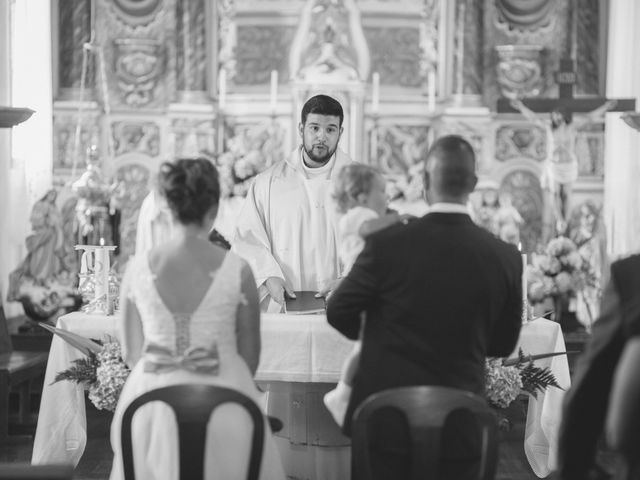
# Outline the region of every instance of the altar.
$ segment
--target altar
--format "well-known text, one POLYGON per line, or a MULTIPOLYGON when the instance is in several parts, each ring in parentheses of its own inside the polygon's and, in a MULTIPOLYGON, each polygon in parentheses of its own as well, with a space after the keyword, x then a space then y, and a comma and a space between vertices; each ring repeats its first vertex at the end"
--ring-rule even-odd
MULTIPOLYGON (((345 471, 349 468, 350 449, 347 442, 339 446, 340 438, 333 438, 335 446, 324 446, 318 440, 313 429, 314 418, 306 419, 306 407, 311 411, 321 392, 338 380, 342 364, 353 344, 329 326, 324 315, 299 315, 263 314, 261 327, 262 351, 256 380, 269 391, 265 400, 267 412, 279 417, 286 426, 277 441, 286 468, 302 468, 304 465, 287 465, 291 460, 286 453, 304 450, 308 447, 317 447, 313 453, 301 456, 304 461, 322 463, 324 453, 342 460, 333 468, 345 471), (270 397, 288 396, 291 403, 287 409, 270 397), (318 387, 314 395, 315 388, 300 389, 305 383, 318 387)), ((32 464, 69 463, 78 465, 86 444, 86 427, 85 394, 81 386, 65 381, 52 384, 56 373, 68 367, 73 360, 82 357, 81 353, 59 337, 54 335, 49 355, 32 457, 32 464)), ((548 476, 555 467, 558 430, 564 392, 570 385, 568 363, 565 355, 538 361, 540 366, 549 366, 564 390, 552 388, 529 400, 524 442, 525 453, 534 472, 540 478, 548 476)), ((523 325, 518 345, 527 354, 565 351, 565 345, 559 324, 540 318, 523 325)), ((58 318, 57 327, 91 338, 117 337, 115 316, 88 315, 79 311, 58 318)), ((327 422, 332 420, 326 412, 327 422)))

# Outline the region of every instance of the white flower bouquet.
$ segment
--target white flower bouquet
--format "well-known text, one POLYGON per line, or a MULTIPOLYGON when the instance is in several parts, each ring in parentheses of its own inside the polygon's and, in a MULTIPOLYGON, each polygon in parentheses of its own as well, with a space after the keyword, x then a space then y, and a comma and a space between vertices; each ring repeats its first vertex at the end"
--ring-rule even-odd
POLYGON ((56 328, 42 323, 42 327, 59 336, 83 353, 85 357, 71 361, 73 365, 67 369, 60 372, 55 377, 54 382, 65 380, 81 384, 88 393, 89 398, 96 408, 111 411, 115 410, 119 397, 130 371, 123 360, 120 344, 110 337, 104 342, 88 339, 68 331, 56 328))

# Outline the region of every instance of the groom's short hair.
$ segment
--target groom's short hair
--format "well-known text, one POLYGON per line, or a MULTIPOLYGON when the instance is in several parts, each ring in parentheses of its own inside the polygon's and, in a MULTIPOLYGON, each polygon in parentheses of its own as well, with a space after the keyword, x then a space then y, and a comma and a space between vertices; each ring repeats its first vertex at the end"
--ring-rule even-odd
POLYGON ((429 171, 433 167, 432 162, 438 162, 437 175, 432 178, 433 188, 441 193, 457 197, 465 195, 473 191, 477 179, 475 173, 476 163, 474 150, 467 140, 458 135, 448 135, 437 139, 429 150, 425 159, 425 171, 429 171))

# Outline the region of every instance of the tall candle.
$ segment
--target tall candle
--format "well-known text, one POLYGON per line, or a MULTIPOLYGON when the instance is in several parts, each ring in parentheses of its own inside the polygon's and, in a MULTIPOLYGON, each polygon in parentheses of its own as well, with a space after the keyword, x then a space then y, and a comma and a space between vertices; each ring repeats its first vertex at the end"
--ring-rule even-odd
POLYGON ((226 106, 226 98, 227 90, 226 92, 227 87, 226 82, 226 70, 222 67, 219 72, 218 83, 219 92, 218 101, 219 105, 219 109, 223 110, 226 106))
POLYGON ((378 131, 377 124, 374 124, 371 131, 371 143, 370 160, 370 164, 375 165, 377 164, 378 136, 378 131))
POLYGON ((98 299, 105 296, 105 305, 108 305, 109 298, 108 283, 108 279, 110 267, 109 250, 108 248, 101 247, 97 247, 94 251, 95 258, 94 263, 95 287, 95 293, 94 298, 98 299))
POLYGON ((436 77, 435 72, 433 69, 428 72, 427 80, 428 86, 427 84, 428 98, 428 111, 432 113, 435 109, 436 85, 436 77))
POLYGON ((463 78, 464 56, 464 37, 466 0, 465 0, 459 5, 458 32, 457 58, 456 87, 456 93, 461 94, 463 93, 463 78))
POLYGON ((526 273, 527 265, 527 254, 522 253, 522 246, 520 242, 518 244, 518 248, 521 253, 522 263, 523 268, 522 277, 522 318, 523 322, 528 320, 528 306, 527 277, 526 273))
POLYGON ((377 115, 379 110, 380 90, 380 77, 378 72, 374 72, 372 75, 372 114, 377 115))
POLYGON ((277 103, 278 76, 278 70, 271 70, 270 91, 270 109, 272 114, 275 114, 277 103))

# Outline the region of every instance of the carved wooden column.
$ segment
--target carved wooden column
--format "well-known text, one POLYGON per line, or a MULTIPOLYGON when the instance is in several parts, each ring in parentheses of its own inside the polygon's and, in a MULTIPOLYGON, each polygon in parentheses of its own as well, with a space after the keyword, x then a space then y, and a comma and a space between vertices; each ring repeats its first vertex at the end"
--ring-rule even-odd
MULTIPOLYGON (((83 63, 83 44, 90 41, 91 31, 91 0, 66 0, 58 3, 58 60, 57 64, 58 93, 59 99, 78 99, 79 96, 83 63)), ((86 82, 85 100, 91 99, 95 78, 95 64, 93 55, 89 55, 86 82)))
POLYGON ((453 48, 454 69, 453 82, 453 92, 456 103, 462 105, 480 105, 481 101, 483 82, 483 64, 484 30, 483 26, 484 18, 484 2, 480 2, 465 0, 457 0, 455 4, 455 14, 453 48))
POLYGON ((178 101, 187 103, 206 99, 207 58, 206 35, 206 20, 204 0, 177 0, 176 5, 176 76, 178 96, 178 101))

